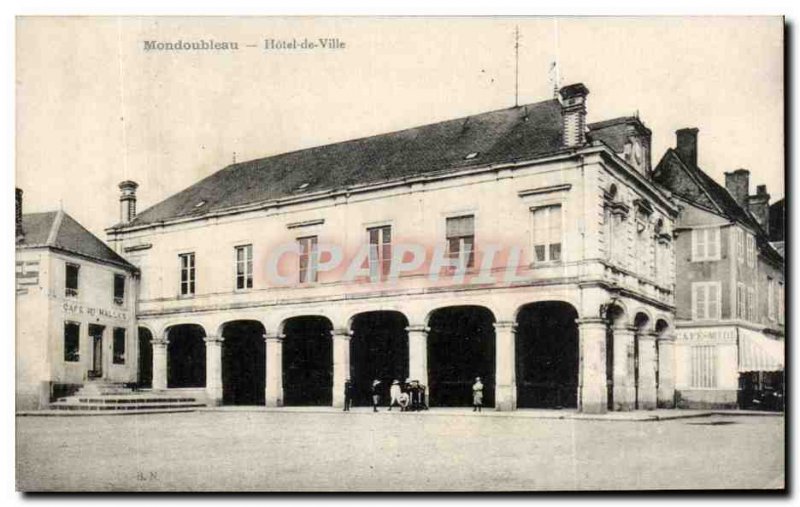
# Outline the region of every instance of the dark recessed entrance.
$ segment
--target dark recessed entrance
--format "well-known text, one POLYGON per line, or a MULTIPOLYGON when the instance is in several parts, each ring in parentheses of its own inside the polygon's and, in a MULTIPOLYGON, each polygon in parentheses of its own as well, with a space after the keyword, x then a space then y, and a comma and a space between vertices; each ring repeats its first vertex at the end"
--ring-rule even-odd
POLYGON ((265 399, 265 343, 264 339, 265 329, 259 321, 234 321, 224 325, 222 334, 224 338, 222 353, 223 403, 229 405, 264 405, 265 399))
POLYGON ((205 387, 206 375, 206 349, 204 340, 205 332, 201 326, 192 324, 172 326, 168 331, 168 388, 205 387))
POLYGON ((390 385, 394 379, 404 381, 408 375, 408 340, 405 328, 409 325, 403 313, 389 311, 377 311, 357 315, 353 320, 351 328, 353 332, 351 343, 351 377, 355 390, 354 405, 371 405, 370 390, 373 379, 382 380, 382 400, 387 400, 390 385))
POLYGON ((494 407, 495 367, 495 351, 494 316, 488 309, 476 306, 460 306, 440 309, 433 312, 429 320, 430 331, 428 337, 428 362, 431 406, 472 406, 472 386, 476 377, 481 377, 484 388, 484 407, 494 407))
POLYGON ((285 322, 283 330, 285 337, 283 344, 283 372, 284 406, 330 406, 332 402, 332 370, 333 366, 331 324, 329 320, 323 317, 312 316, 291 318, 285 322))
POLYGON ((138 330, 139 352, 138 371, 138 386, 142 388, 152 388, 152 334, 147 328, 139 327, 138 330))
POLYGON ((578 316, 576 310, 571 305, 561 302, 542 302, 525 306, 520 310, 517 320, 518 325, 516 339, 517 406, 521 408, 577 408, 578 373, 579 365, 579 341, 576 320, 578 316))

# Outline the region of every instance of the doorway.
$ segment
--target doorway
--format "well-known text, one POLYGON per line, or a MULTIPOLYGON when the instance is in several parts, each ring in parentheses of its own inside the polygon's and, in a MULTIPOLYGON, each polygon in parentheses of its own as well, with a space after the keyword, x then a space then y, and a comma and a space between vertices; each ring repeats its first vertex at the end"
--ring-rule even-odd
POLYGON ((101 378, 103 375, 103 337, 105 326, 90 324, 88 329, 90 338, 92 353, 92 358, 91 369, 88 373, 88 378, 101 378))

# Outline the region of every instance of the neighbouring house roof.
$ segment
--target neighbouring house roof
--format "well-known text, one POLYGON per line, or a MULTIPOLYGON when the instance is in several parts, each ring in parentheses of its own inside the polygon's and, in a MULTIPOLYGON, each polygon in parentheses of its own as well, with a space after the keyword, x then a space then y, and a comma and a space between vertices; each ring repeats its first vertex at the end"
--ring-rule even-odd
POLYGON ((85 257, 94 260, 113 264, 129 270, 138 269, 123 258, 64 211, 41 212, 22 215, 22 225, 24 237, 16 242, 17 249, 45 247, 85 257))
POLYGON ((157 223, 183 217, 199 217, 212 212, 294 196, 400 179, 468 167, 531 159, 562 151, 562 108, 557 98, 537 103, 494 111, 394 132, 287 153, 230 165, 140 213, 129 223, 116 225, 111 229, 157 223))
POLYGON ((749 211, 740 206, 727 189, 718 183, 700 168, 682 159, 676 150, 669 148, 656 167, 653 173, 653 179, 658 183, 664 186, 674 194, 689 202, 707 208, 712 205, 720 214, 732 220, 744 224, 756 232, 759 245, 773 255, 777 255, 782 259, 775 248, 769 244, 768 234, 749 211), (696 185, 683 185, 678 182, 679 170, 687 175, 696 185))

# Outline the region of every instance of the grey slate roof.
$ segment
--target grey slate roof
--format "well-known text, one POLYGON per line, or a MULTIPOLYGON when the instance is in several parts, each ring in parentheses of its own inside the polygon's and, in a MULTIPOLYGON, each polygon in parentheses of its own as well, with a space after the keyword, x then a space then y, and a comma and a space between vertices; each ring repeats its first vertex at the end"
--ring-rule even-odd
MULTIPOLYGON (((562 150, 562 116, 560 103, 553 99, 537 103, 494 111, 380 135, 297 151, 230 165, 140 213, 130 222, 131 226, 157 223, 181 217, 201 216, 208 213, 242 205, 259 203, 302 194, 346 188, 350 186, 382 182, 467 167, 535 158, 562 150), (474 158, 465 158, 471 153, 478 153, 474 158)), ((118 223, 114 228, 124 227, 118 223)))
POLYGON ((75 254, 95 260, 110 263, 129 270, 136 270, 136 268, 115 252, 102 241, 82 226, 68 214, 62 211, 22 214, 22 222, 24 237, 16 243, 16 248, 24 248, 45 247, 75 254))

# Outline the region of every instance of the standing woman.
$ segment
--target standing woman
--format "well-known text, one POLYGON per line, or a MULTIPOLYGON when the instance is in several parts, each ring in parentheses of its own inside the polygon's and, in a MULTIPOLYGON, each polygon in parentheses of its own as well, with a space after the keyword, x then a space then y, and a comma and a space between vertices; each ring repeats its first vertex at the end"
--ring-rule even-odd
POLYGON ((382 383, 378 379, 374 379, 371 387, 371 391, 373 403, 373 411, 378 412, 377 407, 380 401, 380 395, 378 390, 378 386, 382 383))
POLYGON ((475 382, 472 387, 473 395, 473 412, 477 411, 481 412, 483 401, 483 385, 481 381, 480 377, 476 377, 475 382))

